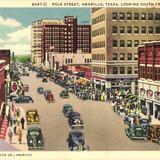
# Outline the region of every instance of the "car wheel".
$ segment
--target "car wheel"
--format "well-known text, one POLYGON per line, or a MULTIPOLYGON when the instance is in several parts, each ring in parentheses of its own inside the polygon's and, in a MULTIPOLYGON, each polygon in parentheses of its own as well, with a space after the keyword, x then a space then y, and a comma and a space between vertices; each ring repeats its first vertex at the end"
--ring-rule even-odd
POLYGON ((33 103, 33 101, 31 100, 29 100, 29 103, 33 103))

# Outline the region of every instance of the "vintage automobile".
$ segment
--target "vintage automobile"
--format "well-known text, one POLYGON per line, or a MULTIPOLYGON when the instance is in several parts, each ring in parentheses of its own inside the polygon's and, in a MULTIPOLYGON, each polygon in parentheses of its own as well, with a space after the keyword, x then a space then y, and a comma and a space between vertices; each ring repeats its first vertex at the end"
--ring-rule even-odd
POLYGON ((46 101, 49 102, 55 102, 55 101, 54 97, 52 93, 47 93, 46 96, 46 101))
POLYGON ((143 118, 141 117, 139 121, 141 126, 145 127, 143 128, 146 129, 149 125, 150 127, 151 120, 148 118, 143 118))
POLYGON ((69 113, 72 112, 73 112, 73 107, 69 104, 65 104, 63 107, 62 113, 63 111, 64 116, 68 117, 69 113))
POLYGON ((29 150, 34 149, 43 149, 44 144, 42 132, 40 128, 36 126, 32 127, 29 127, 27 132, 27 136, 26 139, 27 137, 27 142, 28 148, 29 150))
POLYGON ((16 103, 33 103, 33 99, 29 96, 21 96, 19 97, 14 99, 13 101, 16 103))
POLYGON ((34 110, 30 110, 26 112, 26 120, 28 125, 33 124, 39 124, 39 115, 37 110, 36 109, 34 110))
POLYGON ((43 92, 44 94, 45 99, 50 92, 51 94, 51 90, 46 90, 43 92))
POLYGON ((15 99, 18 98, 18 94, 14 93, 12 95, 11 93, 8 97, 7 95, 7 100, 8 98, 11 102, 15 99))
POLYGON ((124 117, 124 123, 130 125, 131 125, 131 118, 133 118, 133 123, 135 119, 138 118, 139 118, 140 120, 141 116, 134 113, 127 115, 124 117))
POLYGON ((89 150, 88 144, 87 146, 85 143, 84 138, 84 134, 80 131, 71 131, 68 136, 68 139, 66 141, 68 144, 68 148, 69 146, 70 151, 80 151, 89 150))
POLYGON ((43 77, 42 82, 48 82, 47 77, 43 77))
POLYGON ((43 94, 44 92, 44 91, 42 87, 38 87, 37 91, 39 94, 43 94))
POLYGON ((69 98, 69 92, 67 90, 63 90, 60 94, 60 97, 63 98, 69 98))
POLYGON ((145 131, 146 129, 146 132, 147 138, 153 142, 155 142, 159 144, 160 144, 160 125, 156 124, 155 125, 153 124, 151 125, 146 127, 145 131))
POLYGON ((146 133, 144 128, 142 127, 144 126, 138 125, 132 124, 134 125, 131 125, 127 128, 125 130, 126 135, 131 139, 134 140, 146 140, 146 133))

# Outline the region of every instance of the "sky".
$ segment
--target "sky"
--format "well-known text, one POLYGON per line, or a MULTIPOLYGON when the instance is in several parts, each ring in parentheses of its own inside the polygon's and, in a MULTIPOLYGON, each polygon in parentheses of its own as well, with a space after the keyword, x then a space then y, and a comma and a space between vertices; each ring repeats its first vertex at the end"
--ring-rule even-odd
POLYGON ((14 51, 16 55, 31 54, 31 26, 32 22, 36 19, 36 17, 39 19, 63 19, 65 15, 66 16, 77 16, 79 25, 80 24, 90 24, 90 9, 88 8, 0 8, 0 49, 10 49, 12 53, 14 51))

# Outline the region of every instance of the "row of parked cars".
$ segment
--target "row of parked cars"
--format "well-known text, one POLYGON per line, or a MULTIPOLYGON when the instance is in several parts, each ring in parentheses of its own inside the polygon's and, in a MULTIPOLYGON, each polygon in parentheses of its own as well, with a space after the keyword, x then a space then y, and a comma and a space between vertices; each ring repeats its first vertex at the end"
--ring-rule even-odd
POLYGON ((72 130, 71 132, 70 130, 68 137, 66 141, 68 144, 69 149, 72 151, 80 151, 89 150, 89 149, 88 145, 85 144, 84 135, 82 131, 76 129, 82 129, 84 128, 84 124, 82 118, 81 120, 81 116, 80 113, 73 111, 73 107, 69 104, 65 104, 63 107, 62 113, 63 111, 64 116, 68 118, 68 123, 72 130))

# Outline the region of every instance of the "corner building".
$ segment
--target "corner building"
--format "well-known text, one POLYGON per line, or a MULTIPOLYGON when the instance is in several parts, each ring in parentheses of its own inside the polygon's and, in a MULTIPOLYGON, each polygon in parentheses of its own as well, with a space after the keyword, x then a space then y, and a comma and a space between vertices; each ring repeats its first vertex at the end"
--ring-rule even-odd
POLYGON ((137 91, 138 69, 138 51, 137 46, 147 41, 160 40, 160 9, 156 8, 93 8, 92 11, 92 46, 92 71, 93 81, 95 82, 96 86, 102 89, 116 89, 122 87, 125 89, 131 89, 132 93, 136 93, 134 92, 137 91))

